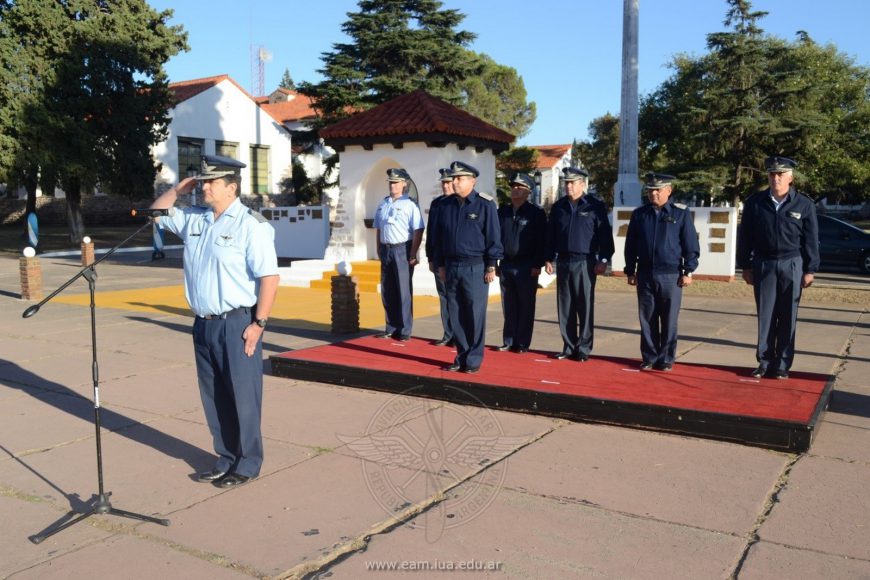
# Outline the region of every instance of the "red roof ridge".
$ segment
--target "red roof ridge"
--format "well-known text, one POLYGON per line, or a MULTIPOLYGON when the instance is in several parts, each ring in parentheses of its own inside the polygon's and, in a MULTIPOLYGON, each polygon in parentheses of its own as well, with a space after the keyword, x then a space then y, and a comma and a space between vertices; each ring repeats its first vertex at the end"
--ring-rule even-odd
POLYGON ((573 146, 572 144, 558 144, 556 145, 531 145, 527 147, 537 150, 539 153, 537 167, 542 168, 553 168, 558 162, 573 146))

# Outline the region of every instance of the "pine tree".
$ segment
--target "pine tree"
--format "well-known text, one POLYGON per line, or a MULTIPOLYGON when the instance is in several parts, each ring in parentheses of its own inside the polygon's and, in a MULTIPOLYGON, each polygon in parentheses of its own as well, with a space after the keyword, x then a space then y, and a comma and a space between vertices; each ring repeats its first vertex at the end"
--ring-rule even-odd
POLYGON ((291 76, 288 68, 285 68, 282 78, 279 84, 279 88, 282 88, 290 90, 296 90, 296 85, 291 76))

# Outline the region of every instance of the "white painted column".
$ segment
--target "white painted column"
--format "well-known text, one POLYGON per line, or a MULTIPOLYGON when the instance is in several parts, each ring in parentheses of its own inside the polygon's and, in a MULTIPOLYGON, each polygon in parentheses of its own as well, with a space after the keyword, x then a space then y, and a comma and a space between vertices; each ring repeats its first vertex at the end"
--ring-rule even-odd
POLYGON ((641 205, 641 184, 638 178, 638 26, 639 0, 624 0, 623 30, 622 75, 620 125, 619 170, 614 192, 614 205, 634 207, 641 205))

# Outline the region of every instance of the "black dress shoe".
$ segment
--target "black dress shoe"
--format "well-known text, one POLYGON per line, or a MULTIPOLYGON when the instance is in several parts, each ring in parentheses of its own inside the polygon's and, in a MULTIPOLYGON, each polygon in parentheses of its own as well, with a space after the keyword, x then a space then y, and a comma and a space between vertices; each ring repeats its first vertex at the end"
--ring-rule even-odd
POLYGON ((449 372, 457 372, 461 370, 463 370, 462 369, 461 365, 457 363, 454 363, 447 366, 442 367, 442 370, 449 372))
POLYGON ((211 471, 201 473, 196 476, 196 481, 206 483, 210 483, 218 480, 226 476, 227 472, 216 469, 212 469, 211 471))
POLYGON ((497 347, 497 351, 504 352, 512 349, 512 346, 507 344, 500 345, 502 346, 497 347))
POLYGON ((589 356, 578 352, 579 353, 574 353, 571 357, 571 359, 580 362, 585 362, 588 360, 589 356))
POLYGON ((448 341, 445 346, 449 347, 453 347, 457 344, 456 343, 455 339, 452 339, 448 341))
POLYGON ((471 374, 479 373, 480 367, 468 367, 463 370, 464 373, 471 374))
POLYGON ((660 364, 656 364, 654 368, 659 371, 665 372, 669 372, 671 371, 673 366, 672 363, 658 363, 660 364))
POLYGON ((221 488, 232 488, 241 486, 253 479, 252 477, 240 475, 241 474, 231 473, 219 480, 213 482, 214 485, 221 488))
POLYGON ((383 332, 375 335, 375 338, 384 339, 391 339, 393 334, 389 333, 383 332))
POLYGON ((760 378, 764 377, 767 373, 767 368, 763 366, 759 366, 754 370, 752 371, 751 376, 754 378, 760 378))
POLYGON ((517 347, 513 347, 512 346, 511 351, 515 353, 525 353, 529 351, 528 347, 523 346, 519 346, 517 347))
POLYGON ((653 363, 649 362, 643 362, 639 365, 640 370, 652 370, 654 366, 653 363))
POLYGON ((572 352, 564 350, 563 351, 557 354, 552 357, 558 360, 562 360, 568 358, 572 356, 572 352))
POLYGON ((433 345, 436 346, 441 346, 448 345, 451 343, 451 339, 445 338, 441 338, 441 339, 434 342, 433 345))
POLYGON ((409 341, 411 337, 408 335, 401 335, 396 339, 399 341, 403 342, 407 342, 409 341))
POLYGON ((776 370, 773 374, 774 377, 781 380, 789 378, 789 374, 787 370, 776 370))

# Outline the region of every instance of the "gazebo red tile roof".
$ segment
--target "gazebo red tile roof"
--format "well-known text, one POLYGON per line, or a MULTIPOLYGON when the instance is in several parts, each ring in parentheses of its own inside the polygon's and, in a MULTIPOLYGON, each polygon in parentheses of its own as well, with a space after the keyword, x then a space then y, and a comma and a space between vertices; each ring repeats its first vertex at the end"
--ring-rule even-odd
POLYGON ((572 149, 572 144, 566 144, 564 145, 551 145, 531 146, 531 148, 537 150, 539 153, 537 164, 537 168, 544 169, 548 169, 553 167, 572 149))
POLYGON ((322 129, 319 134, 329 145, 338 149, 348 145, 370 145, 384 143, 398 144, 411 141, 424 141, 437 146, 450 142, 480 148, 490 148, 497 153, 507 149, 514 140, 514 136, 452 105, 430 95, 421 89, 398 97, 322 129))

